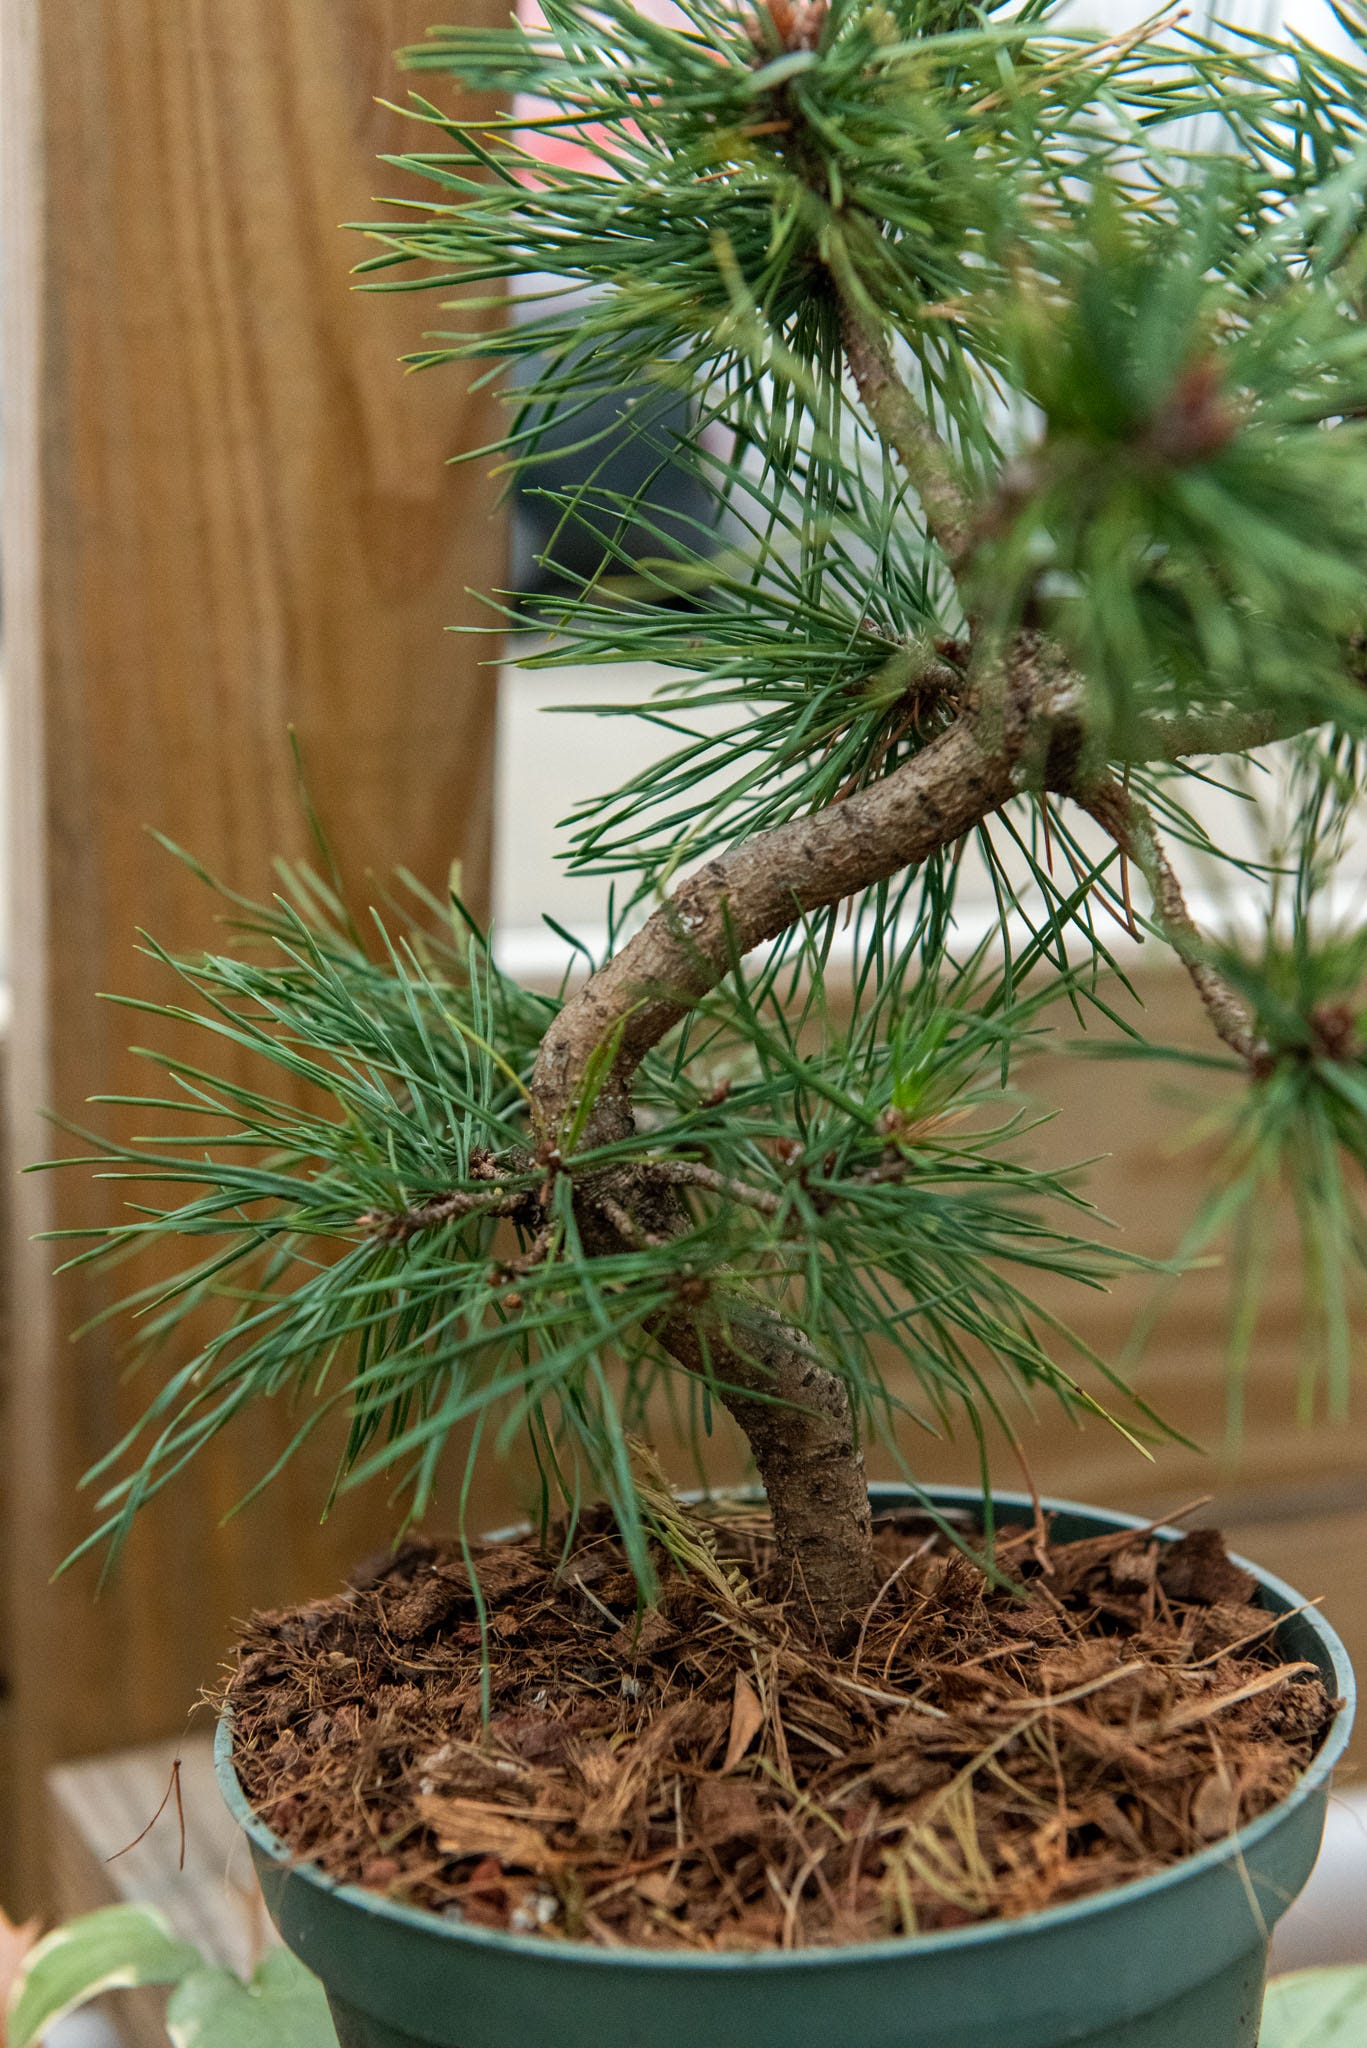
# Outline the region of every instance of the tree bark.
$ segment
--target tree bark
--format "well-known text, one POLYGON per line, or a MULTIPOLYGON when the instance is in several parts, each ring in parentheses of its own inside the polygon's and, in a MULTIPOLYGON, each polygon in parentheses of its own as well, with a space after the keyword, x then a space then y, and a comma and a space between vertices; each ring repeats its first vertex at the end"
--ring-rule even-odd
POLYGON ((590 1061, 618 1033, 615 1059, 601 1082, 582 1136, 586 1146, 610 1141, 631 1130, 630 1082, 641 1060, 725 974, 732 959, 781 934, 803 916, 866 889, 952 843, 1015 794, 1004 738, 989 748, 965 716, 884 779, 828 808, 737 844, 686 880, 638 933, 567 1002, 543 1040, 532 1080, 533 1118, 542 1143, 556 1143, 580 1101, 590 1061))
MULTIPOLYGON (((969 719, 961 718, 893 774, 827 809, 741 843, 691 876, 634 937, 567 1002, 543 1040, 532 1081, 533 1123, 543 1149, 558 1152, 601 1048, 616 1041, 615 1054, 598 1086, 579 1138, 584 1149, 619 1140, 633 1130, 630 1084, 641 1059, 725 974, 733 958, 779 935, 802 916, 871 886, 951 843, 1014 794, 1005 746, 985 747, 969 719)), ((732 1295, 662 1321, 655 1333, 678 1362, 710 1382, 747 1437, 769 1500, 781 1562, 791 1574, 795 1598, 836 1642, 876 1590, 867 1486, 847 1389, 784 1321, 732 1295)), ((610 1214, 622 1191, 619 1181, 593 1221, 593 1235, 624 1241, 610 1214)), ((579 1199, 593 1209, 593 1186, 585 1185, 579 1199)))
POLYGON ((798 1614, 805 1612, 834 1647, 845 1641, 877 1590, 869 1496, 847 1390, 840 1379, 822 1365, 795 1330, 762 1309, 751 1309, 733 1297, 722 1307, 714 1303, 698 1315, 678 1314, 659 1326, 656 1335, 678 1363, 711 1383, 746 1437, 769 1502, 780 1563, 798 1614))
POLYGON ((1218 1037, 1245 1063, 1254 1068, 1262 1053, 1251 1008, 1211 962, 1206 944, 1189 911, 1177 876, 1158 837, 1152 817, 1147 808, 1109 777, 1094 790, 1077 794, 1077 802, 1107 831, 1123 854, 1135 861, 1150 887, 1156 922, 1185 968, 1218 1037))

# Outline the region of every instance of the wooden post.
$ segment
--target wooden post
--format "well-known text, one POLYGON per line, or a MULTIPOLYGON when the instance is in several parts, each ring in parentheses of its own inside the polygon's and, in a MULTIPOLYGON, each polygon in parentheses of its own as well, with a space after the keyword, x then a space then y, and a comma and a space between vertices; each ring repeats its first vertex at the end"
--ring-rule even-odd
MULTIPOLYGON (((65 1149, 39 1116, 45 1106, 79 1118, 93 1090, 145 1090, 149 1073, 124 1052, 137 1020, 95 999, 97 989, 166 995, 166 978, 134 950, 137 926, 175 949, 213 943, 213 901, 143 830, 153 824, 243 890, 270 890, 272 856, 306 846, 286 728, 297 728, 312 793, 359 895, 401 861, 441 889, 454 858, 476 903, 486 888, 494 697, 489 645, 443 630, 487 617, 465 592, 498 584, 503 554, 492 485, 480 466, 449 468, 448 456, 490 438, 494 400, 468 398, 459 372, 404 378, 395 359, 440 317, 433 300, 355 296, 347 273, 366 246, 338 230, 403 181, 373 160, 413 134, 374 98, 402 94, 389 52, 421 35, 433 10, 418 0, 0 0, 5 98, 5 662, 10 708, 13 1020, 8 1143, 16 1165, 65 1149)), ((148 1384, 122 1385, 116 1334, 69 1343, 67 1332, 110 1298, 109 1277, 50 1279, 54 1248, 30 1245, 32 1232, 88 1224, 116 1211, 86 1173, 23 1179, 13 1215, 13 1336, 4 1395, 3 1544, 8 1785, 0 1781, 0 1839, 16 1858, 9 1891, 22 1904, 42 1887, 42 1771, 50 1760, 176 1733, 201 1687, 212 1684, 231 1620, 250 1606, 327 1589, 374 1535, 377 1514, 349 1506, 320 1533, 317 1469, 222 1529, 218 1518, 269 1460, 289 1417, 245 1426, 152 1508, 101 1598, 84 1568, 50 1588, 49 1574, 91 1522, 76 1479, 142 1406, 148 1384)), ((461 13, 503 19, 507 0, 459 0, 461 13)))

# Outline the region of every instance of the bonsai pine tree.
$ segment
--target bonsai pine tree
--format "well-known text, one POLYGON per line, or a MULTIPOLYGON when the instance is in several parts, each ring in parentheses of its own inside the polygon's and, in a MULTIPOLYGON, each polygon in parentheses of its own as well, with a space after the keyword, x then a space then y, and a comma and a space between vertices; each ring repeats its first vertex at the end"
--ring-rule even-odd
POLYGON ((415 150, 398 164, 432 187, 370 226, 369 286, 444 289, 453 321, 413 358, 506 377, 509 426, 493 457, 534 491, 540 446, 619 389, 661 391, 638 415, 656 467, 689 466, 716 516, 666 522, 595 453, 555 511, 599 537, 602 565, 563 595, 496 599, 490 629, 537 630, 534 664, 661 663, 672 680, 638 711, 663 733, 660 759, 572 818, 567 859, 611 884, 607 955, 580 959, 557 996, 516 985, 456 901, 354 920, 324 872, 292 871, 273 907, 238 906, 246 944, 172 966, 207 1034, 254 1050, 285 1086, 249 1088, 169 1060, 172 1107, 202 1116, 207 1139, 111 1147, 114 1171, 162 1190, 86 1258, 174 1239, 184 1271, 141 1300, 145 1328, 173 1361, 128 1470, 106 1469, 102 1543, 245 1406, 268 1395, 315 1396, 299 1434, 336 1408, 349 1419, 341 1483, 397 1474, 422 1515, 455 1448, 471 1462, 525 1434, 539 1463, 545 1513, 606 1497, 642 1583, 652 1568, 632 1440, 666 1391, 703 1442, 723 1409, 743 1433, 768 1499, 794 1616, 838 1642, 876 1591, 864 1447, 887 1445, 914 1475, 913 1425, 1006 1418, 1013 1383, 1088 1410, 1129 1399, 1032 1298, 1040 1273, 1100 1285, 1119 1262, 1010 1086, 1061 998, 1144 1050, 1108 941, 1111 915, 1175 953, 1211 1026, 1211 1057, 1240 1072, 1217 1182, 1185 1249, 1233 1228, 1253 1267, 1268 1190, 1289 1181, 1322 1321, 1329 1392, 1343 1400, 1367 1119, 1359 992, 1367 935, 1332 922, 1331 882, 1362 794, 1367 540, 1366 125, 1358 66, 1297 39, 1196 31, 1179 16, 1109 37, 1064 24, 1045 0, 1010 10, 933 0, 681 0, 666 24, 619 0, 546 0, 543 26, 436 29, 405 63, 497 96, 508 111, 461 123, 414 96, 415 150), (1184 899, 1172 845, 1225 864, 1266 923, 1257 943, 1203 935, 1184 899), (1206 789, 1224 781, 1270 821, 1262 850, 1221 846, 1202 824, 1206 789), (975 861, 994 889, 999 925, 982 944, 961 936, 962 877, 975 861))

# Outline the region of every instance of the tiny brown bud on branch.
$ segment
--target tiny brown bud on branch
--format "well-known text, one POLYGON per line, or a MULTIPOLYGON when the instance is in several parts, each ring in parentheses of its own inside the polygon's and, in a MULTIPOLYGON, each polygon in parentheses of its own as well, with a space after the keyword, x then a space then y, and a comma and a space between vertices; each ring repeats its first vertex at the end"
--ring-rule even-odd
POLYGON ((1212 355, 1193 360, 1179 375, 1166 402, 1154 412, 1138 441, 1143 452, 1172 467, 1185 468, 1208 460, 1232 442, 1241 423, 1238 411, 1228 398, 1219 366, 1212 355))

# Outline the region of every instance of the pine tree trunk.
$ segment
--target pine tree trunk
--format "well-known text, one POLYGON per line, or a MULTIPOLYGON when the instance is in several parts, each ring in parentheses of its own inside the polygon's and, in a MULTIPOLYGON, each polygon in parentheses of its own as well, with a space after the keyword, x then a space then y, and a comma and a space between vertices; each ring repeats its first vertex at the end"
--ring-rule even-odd
POLYGON ((724 1384, 719 1396, 747 1438, 771 1510, 781 1578, 796 1616, 837 1648, 849 1639, 876 1592, 871 1513, 862 1452, 858 1446, 847 1390, 839 1378, 821 1365, 795 1331, 764 1312, 730 1315, 724 1323, 714 1310, 695 1317, 676 1317, 657 1331, 662 1343, 689 1370, 724 1384))
MULTIPOLYGON (((732 956, 776 936, 804 913, 839 901, 949 843, 1013 793, 1005 748, 985 746, 962 720, 885 780, 823 811, 742 843, 692 876, 637 934, 567 1002, 543 1041, 532 1084, 534 1126, 545 1156, 557 1157, 605 1043, 617 1043, 611 1070, 600 1078, 578 1141, 583 1149, 619 1142, 634 1130, 630 1083, 642 1058, 723 975, 732 956)), ((795 1616, 804 1612, 834 1644, 877 1590, 867 1487, 846 1388, 814 1355, 801 1333, 734 1294, 673 1315, 656 1332, 677 1361, 710 1381, 748 1438, 772 1511, 781 1565, 790 1575, 795 1616)), ((584 1243, 621 1250, 620 1219, 674 1236, 687 1222, 671 1189, 651 1214, 649 1190, 613 1175, 611 1191, 582 1186, 584 1243)))

